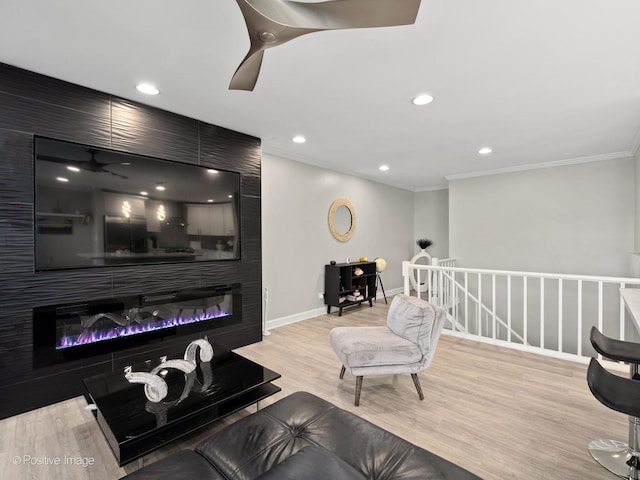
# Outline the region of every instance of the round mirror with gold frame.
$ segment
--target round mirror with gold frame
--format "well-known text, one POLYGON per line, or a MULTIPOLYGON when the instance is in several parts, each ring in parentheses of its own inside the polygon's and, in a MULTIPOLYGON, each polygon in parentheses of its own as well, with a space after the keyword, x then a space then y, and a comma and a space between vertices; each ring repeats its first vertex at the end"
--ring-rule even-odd
POLYGON ((354 207, 348 199, 344 198, 338 198, 331 205, 328 218, 330 231, 337 240, 344 242, 348 241, 353 235, 356 225, 356 213, 354 207))

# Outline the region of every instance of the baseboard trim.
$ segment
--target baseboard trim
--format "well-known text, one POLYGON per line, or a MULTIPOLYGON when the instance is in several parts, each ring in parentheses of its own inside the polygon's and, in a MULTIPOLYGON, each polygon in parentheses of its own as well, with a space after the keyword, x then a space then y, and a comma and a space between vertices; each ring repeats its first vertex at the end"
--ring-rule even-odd
MULTIPOLYGON (((541 349, 537 347, 509 342, 497 339, 488 338, 451 330, 447 329, 443 329, 441 334, 449 336, 456 337, 488 344, 535 354, 557 359, 570 361, 587 365, 590 361, 590 357, 580 356, 576 354, 541 349)), ((628 367, 616 362, 606 361, 605 365, 615 370, 622 371, 628 371, 628 367)))
POLYGON ((323 315, 327 312, 325 307, 315 309, 306 311, 274 319, 268 320, 267 319, 266 326, 268 330, 295 323, 311 318, 323 315))
MULTIPOLYGON (((323 315, 326 315, 326 306, 314 309, 266 321, 266 329, 268 330, 291 324, 323 315)), ((403 292, 403 287, 392 289, 385 291, 387 298, 403 292)), ((377 302, 382 299, 384 302, 384 297, 381 291, 377 293, 376 298, 377 302)))

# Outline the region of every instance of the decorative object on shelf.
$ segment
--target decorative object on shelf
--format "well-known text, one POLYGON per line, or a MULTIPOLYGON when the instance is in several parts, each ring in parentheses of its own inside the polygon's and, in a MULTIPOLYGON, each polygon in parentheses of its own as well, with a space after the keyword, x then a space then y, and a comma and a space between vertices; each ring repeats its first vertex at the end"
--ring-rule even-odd
POLYGON ((345 198, 338 198, 331 204, 328 217, 329 227, 332 234, 336 239, 342 242, 346 242, 353 236, 356 225, 356 214, 355 209, 349 200, 345 198))
POLYGON ((361 294, 359 289, 354 289, 351 294, 346 296, 346 299, 350 301, 356 301, 363 300, 365 297, 361 294))
MULTIPOLYGON (((431 265, 432 261, 432 256, 425 250, 434 244, 430 239, 423 238, 417 240, 417 244, 421 249, 410 261, 411 264, 424 263, 427 265, 431 265), (422 258, 426 259, 426 262, 418 262, 422 258)), ((413 270, 413 272, 410 277, 410 281, 413 288, 416 292, 426 292, 428 288, 428 282, 421 279, 420 285, 418 285, 417 274, 417 270, 413 270)))
POLYGON ((185 376, 185 388, 182 394, 178 400, 170 403, 173 405, 178 403, 186 397, 194 384, 195 376, 191 375, 195 371, 197 366, 196 354, 199 350, 204 383, 206 383, 206 367, 213 358, 213 348, 206 338, 193 341, 185 349, 184 359, 175 359, 167 360, 165 356, 161 358, 161 363, 154 368, 149 372, 134 372, 130 366, 124 368, 125 378, 131 383, 137 383, 144 384, 144 389, 145 395, 150 402, 160 402, 165 399, 168 393, 168 387, 164 378, 167 374, 169 369, 175 369, 184 372, 185 376))
POLYGON ((361 276, 364 272, 361 268, 357 267, 355 267, 354 270, 354 275, 357 276, 361 276))
POLYGON ((387 268, 387 261, 383 258, 377 257, 373 260, 376 264, 376 291, 377 289, 378 282, 383 293, 383 296, 386 304, 388 303, 380 274, 387 268))
POLYGON ((336 265, 336 261, 335 260, 331 260, 330 263, 330 265, 336 265))
POLYGON ((359 261, 362 262, 368 262, 368 257, 359 257, 359 261))

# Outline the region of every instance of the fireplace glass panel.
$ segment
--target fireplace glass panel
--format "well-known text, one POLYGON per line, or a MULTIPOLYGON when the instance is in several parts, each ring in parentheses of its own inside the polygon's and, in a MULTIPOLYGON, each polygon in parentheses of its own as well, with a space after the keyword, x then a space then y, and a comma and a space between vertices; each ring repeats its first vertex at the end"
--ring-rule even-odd
POLYGON ((34 366, 38 367, 108 353, 192 334, 196 334, 241 322, 242 315, 240 283, 216 286, 160 292, 148 295, 137 295, 95 300, 79 303, 60 304, 33 308, 34 366))
POLYGON ((138 307, 125 308, 95 313, 87 311, 75 313, 71 315, 56 319, 56 349, 62 349, 146 333, 178 326, 192 324, 217 318, 233 315, 231 292, 221 292, 215 295, 197 299, 170 302, 138 307))

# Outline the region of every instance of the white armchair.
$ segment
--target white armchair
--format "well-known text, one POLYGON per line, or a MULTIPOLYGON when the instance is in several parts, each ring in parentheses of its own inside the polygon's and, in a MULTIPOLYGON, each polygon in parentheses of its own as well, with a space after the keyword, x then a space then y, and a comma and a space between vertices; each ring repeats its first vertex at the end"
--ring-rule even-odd
POLYGON ((417 374, 428 368, 434 356, 438 340, 446 318, 445 311, 421 299, 404 295, 396 295, 391 303, 387 318, 387 326, 379 327, 335 327, 330 332, 330 343, 342 363, 340 378, 342 379, 346 370, 356 377, 355 406, 359 405, 363 376, 370 375, 411 374, 412 378, 420 399, 424 398, 417 374))

